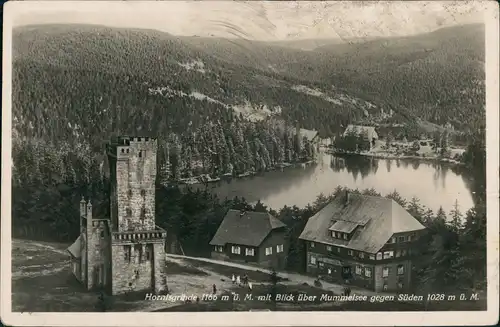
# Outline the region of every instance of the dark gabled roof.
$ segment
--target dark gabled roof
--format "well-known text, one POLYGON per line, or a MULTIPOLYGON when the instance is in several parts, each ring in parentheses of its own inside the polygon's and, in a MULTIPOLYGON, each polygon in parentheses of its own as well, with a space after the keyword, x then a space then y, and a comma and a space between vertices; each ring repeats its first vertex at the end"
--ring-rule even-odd
POLYGON ((350 193, 348 202, 346 202, 346 194, 344 193, 335 198, 320 211, 309 219, 299 238, 303 240, 316 242, 345 247, 351 249, 374 254, 380 250, 394 233, 398 233, 414 231, 425 229, 426 228, 396 202, 388 198, 364 195, 350 193), (352 229, 357 228, 349 241, 337 239, 331 236, 331 230, 337 230, 345 233, 352 229))
POLYGON ((224 218, 215 235, 209 245, 224 245, 228 243, 250 246, 259 246, 269 234, 272 230, 286 226, 285 224, 268 213, 248 211, 241 215, 241 212, 237 210, 229 210, 224 218))

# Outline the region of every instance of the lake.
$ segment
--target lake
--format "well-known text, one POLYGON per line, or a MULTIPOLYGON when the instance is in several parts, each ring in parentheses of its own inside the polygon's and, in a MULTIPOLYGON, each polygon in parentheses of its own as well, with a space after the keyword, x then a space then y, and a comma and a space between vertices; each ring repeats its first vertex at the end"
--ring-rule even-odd
POLYGON ((402 160, 379 159, 359 156, 337 157, 324 153, 320 153, 317 163, 304 167, 292 167, 286 168, 282 171, 270 171, 256 176, 217 183, 208 186, 209 190, 222 198, 244 197, 248 201, 253 203, 259 200, 269 207, 278 210, 285 205, 303 207, 313 202, 319 194, 330 194, 339 186, 362 190, 372 188, 383 195, 385 195, 397 190, 402 197, 410 201, 412 197, 420 198, 420 203, 435 211, 441 206, 448 213, 458 201, 460 211, 464 213, 474 205, 471 190, 471 180, 463 172, 449 164, 408 159, 402 160))

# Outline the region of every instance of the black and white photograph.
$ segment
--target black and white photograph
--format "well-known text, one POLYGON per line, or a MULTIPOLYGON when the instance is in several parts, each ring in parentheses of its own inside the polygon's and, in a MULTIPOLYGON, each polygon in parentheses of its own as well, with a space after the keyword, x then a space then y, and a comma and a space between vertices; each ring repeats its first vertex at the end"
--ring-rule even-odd
POLYGON ((17 326, 156 326, 381 325, 482 325, 498 323, 499 160, 498 3, 471 1, 11 1, 4 6, 2 141, 2 322, 17 326))

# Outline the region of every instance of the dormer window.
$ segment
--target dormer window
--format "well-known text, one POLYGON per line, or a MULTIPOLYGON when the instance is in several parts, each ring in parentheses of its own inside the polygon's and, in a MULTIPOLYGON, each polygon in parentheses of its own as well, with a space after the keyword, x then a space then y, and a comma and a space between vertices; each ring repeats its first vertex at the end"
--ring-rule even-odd
POLYGON ((348 239, 348 234, 343 234, 343 239, 346 240, 348 239))

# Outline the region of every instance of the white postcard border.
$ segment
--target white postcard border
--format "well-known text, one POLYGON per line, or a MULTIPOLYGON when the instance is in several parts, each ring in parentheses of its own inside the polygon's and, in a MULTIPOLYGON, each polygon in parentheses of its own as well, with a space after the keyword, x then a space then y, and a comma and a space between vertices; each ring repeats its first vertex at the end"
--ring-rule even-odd
POLYGON ((27 11, 37 11, 85 10, 99 6, 115 8, 146 5, 153 6, 159 2, 153 1, 23 1, 15 1, 4 4, 3 60, 2 162, 1 233, 1 318, 4 324, 18 326, 164 326, 360 326, 391 326, 398 325, 417 326, 430 325, 439 326, 462 325, 492 325, 498 323, 499 307, 499 170, 499 24, 499 7, 495 1, 475 1, 479 9, 485 12, 486 36, 486 59, 487 161, 487 311, 411 312, 231 312, 224 313, 216 312, 135 313, 15 313, 11 312, 11 208, 11 193, 12 145, 11 141, 12 51, 12 37, 13 17, 27 11))

